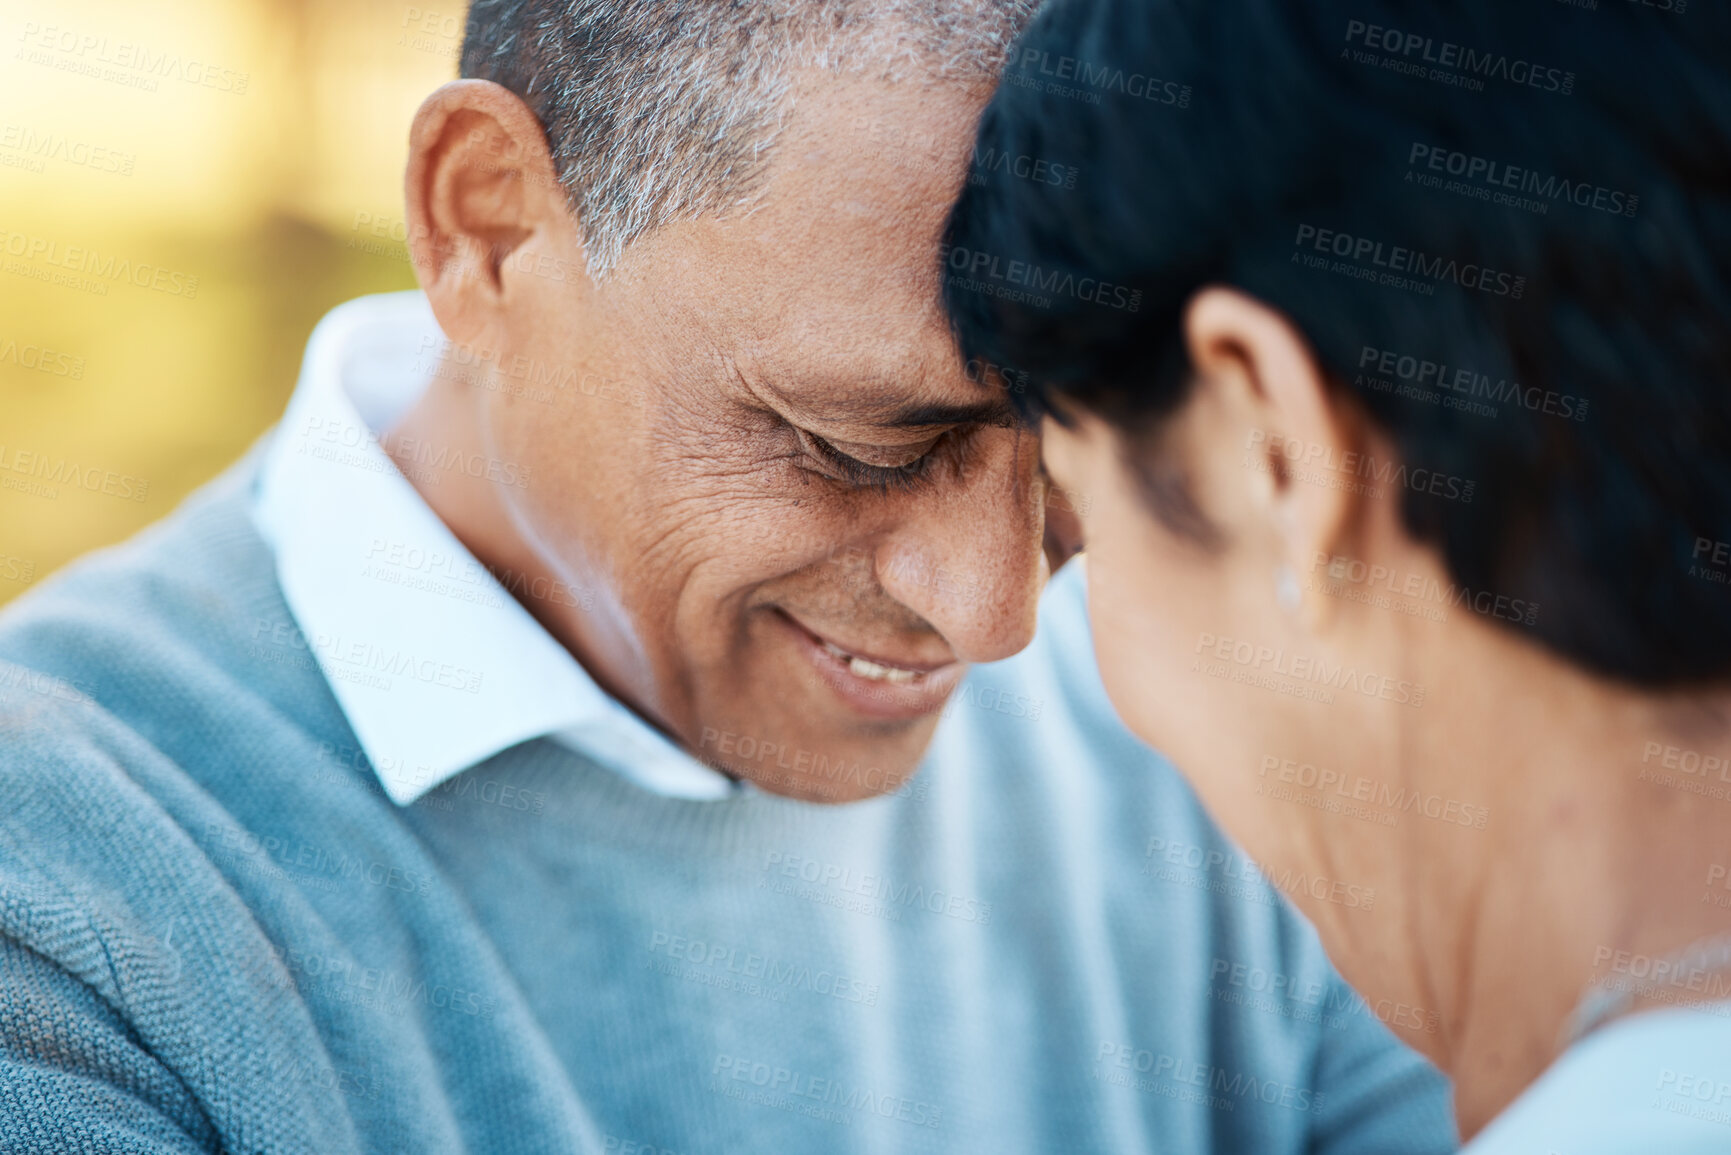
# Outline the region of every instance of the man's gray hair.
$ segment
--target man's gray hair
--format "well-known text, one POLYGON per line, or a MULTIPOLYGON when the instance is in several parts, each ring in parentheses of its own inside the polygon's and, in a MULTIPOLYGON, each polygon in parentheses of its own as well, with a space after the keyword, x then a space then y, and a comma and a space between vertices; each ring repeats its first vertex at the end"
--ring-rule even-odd
POLYGON ((889 79, 911 74, 938 79, 995 80, 1015 38, 1030 18, 1037 0, 474 0, 469 11, 461 59, 461 76, 491 80, 515 92, 538 117, 547 134, 555 168, 583 231, 589 273, 598 279, 614 267, 627 243, 666 223, 747 207, 760 189, 771 147, 785 116, 791 79, 802 68, 874 70, 889 79))

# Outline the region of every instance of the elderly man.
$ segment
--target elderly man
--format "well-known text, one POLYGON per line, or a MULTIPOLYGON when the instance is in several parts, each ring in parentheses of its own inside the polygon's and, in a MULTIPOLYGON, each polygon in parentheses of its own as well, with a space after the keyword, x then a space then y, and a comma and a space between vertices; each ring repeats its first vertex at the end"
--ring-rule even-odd
MULTIPOLYGON (((0 616, 0 1136, 21 1151, 1075 1151, 1432 1152, 1453 1147, 1446 1086, 1377 1019, 1422 1031, 1427 1020, 1365 1007, 1326 965, 1310 929, 1207 822, 1169 768, 1117 726, 1092 669, 1079 583, 1066 571, 1047 594, 1038 444, 1003 404, 1013 372, 962 365, 940 311, 938 240, 947 207, 973 169, 1020 179, 1108 179, 1074 156, 971 159, 972 127, 1026 14, 1022 3, 480 0, 471 11, 461 80, 429 97, 413 127, 406 193, 422 293, 350 302, 317 328, 284 423, 251 454, 151 532, 69 571, 0 616)), ((1316 880, 1372 919, 1375 896, 1347 880, 1316 880)), ((1035 84, 1045 63, 1008 57, 1035 84)))

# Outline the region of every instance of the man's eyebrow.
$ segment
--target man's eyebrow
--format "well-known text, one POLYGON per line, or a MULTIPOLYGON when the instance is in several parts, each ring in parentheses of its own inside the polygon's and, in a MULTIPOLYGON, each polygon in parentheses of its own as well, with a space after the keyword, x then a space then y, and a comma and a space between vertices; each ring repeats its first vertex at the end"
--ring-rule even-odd
POLYGON ((923 429, 943 426, 980 425, 1009 428, 1022 424, 1021 418, 1003 393, 963 403, 929 402, 906 402, 891 392, 870 387, 808 399, 766 380, 759 387, 805 419, 828 423, 849 423, 886 429, 923 429))
POLYGON ((1020 419, 1006 399, 999 399, 963 404, 926 403, 908 406, 885 415, 879 407, 859 407, 863 423, 885 428, 922 428, 961 425, 985 425, 1006 427, 1018 424, 1020 419))

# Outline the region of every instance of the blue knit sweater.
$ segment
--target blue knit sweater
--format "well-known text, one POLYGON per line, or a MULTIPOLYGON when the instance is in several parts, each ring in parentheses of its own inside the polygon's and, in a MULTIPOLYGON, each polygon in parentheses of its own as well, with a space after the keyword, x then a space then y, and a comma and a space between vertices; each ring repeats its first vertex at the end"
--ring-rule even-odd
POLYGON ((769 1152, 1218 1152, 1392 1155, 1454 1148, 1446 1084, 1345 990, 1307 927, 1208 822, 1178 776, 1116 723, 1092 668, 1080 583, 1069 573, 1046 596, 1039 639, 1024 655, 972 673, 912 789, 859 804, 824 808, 757 793, 711 803, 654 796, 547 739, 515 746, 402 809, 385 797, 315 664, 258 642, 260 624, 288 619, 269 555, 247 518, 250 457, 134 541, 83 560, 0 614, 0 1149, 9 1152, 769 1152))

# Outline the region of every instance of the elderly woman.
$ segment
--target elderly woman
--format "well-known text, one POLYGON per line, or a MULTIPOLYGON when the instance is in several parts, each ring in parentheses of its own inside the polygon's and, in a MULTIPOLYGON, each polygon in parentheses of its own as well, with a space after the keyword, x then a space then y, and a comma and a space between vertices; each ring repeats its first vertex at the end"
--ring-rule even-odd
MULTIPOLYGON (((1606 3, 1053 0, 1024 38, 981 127, 977 155, 1009 159, 964 190, 944 245, 945 295, 967 355, 1011 368, 1029 416, 1043 419, 1046 468, 1080 509, 1097 658, 1114 703, 1135 731, 1173 757, 1248 857, 1308 914, 1368 1009, 1452 1076, 1461 1131, 1482 1152, 1731 1151, 1731 342, 1731 36, 1723 4, 1606 3), (1078 179, 1034 180, 1038 163, 1078 179)), ((1263 989, 1276 1014, 1307 1009, 1274 978, 1263 989)))

